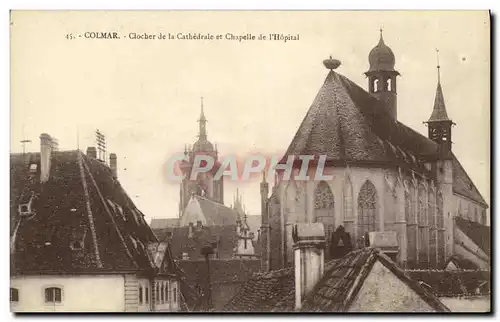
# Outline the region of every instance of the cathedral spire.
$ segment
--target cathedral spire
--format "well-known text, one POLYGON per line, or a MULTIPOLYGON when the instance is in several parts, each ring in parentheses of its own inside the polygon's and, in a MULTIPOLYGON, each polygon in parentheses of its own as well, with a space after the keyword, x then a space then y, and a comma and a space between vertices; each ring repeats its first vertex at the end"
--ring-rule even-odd
POLYGON ((206 125, 207 120, 204 114, 203 101, 203 97, 201 97, 201 111, 199 121, 198 119, 199 125, 199 138, 202 140, 207 140, 206 125))

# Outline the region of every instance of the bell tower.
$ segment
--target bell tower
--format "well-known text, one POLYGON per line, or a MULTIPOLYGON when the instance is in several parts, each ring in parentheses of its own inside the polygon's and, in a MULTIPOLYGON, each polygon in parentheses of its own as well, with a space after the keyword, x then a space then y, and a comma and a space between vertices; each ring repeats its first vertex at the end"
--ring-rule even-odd
POLYGON ((379 43, 369 52, 369 70, 365 74, 368 78, 368 88, 370 93, 384 103, 388 110, 393 120, 397 121, 397 83, 396 78, 400 75, 399 72, 394 69, 395 65, 395 57, 390 47, 385 44, 382 33, 382 29, 380 29, 380 36, 379 43))
MULTIPOLYGON (((452 125, 454 125, 453 121, 448 117, 446 109, 442 87, 440 81, 440 72, 439 55, 437 58, 437 72, 438 80, 432 114, 427 122, 428 130, 428 138, 437 143, 439 147, 439 153, 442 157, 448 155, 451 151, 452 138, 451 133, 452 125)), ((437 54, 440 52, 436 50, 437 54)))

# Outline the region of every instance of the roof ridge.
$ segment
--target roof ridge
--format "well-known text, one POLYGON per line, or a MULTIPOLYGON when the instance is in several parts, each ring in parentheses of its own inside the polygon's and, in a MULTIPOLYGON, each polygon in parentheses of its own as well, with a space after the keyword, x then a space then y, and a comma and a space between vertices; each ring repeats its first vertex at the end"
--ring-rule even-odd
MULTIPOLYGON (((136 267, 137 269, 139 266, 137 262, 136 262, 127 246, 122 234, 117 224, 116 223, 115 219, 111 213, 107 204, 105 201, 103 196, 96 182, 94 177, 87 164, 86 163, 86 162, 82 157, 83 165, 89 174, 89 176, 94 186, 107 213, 111 219, 116 230, 119 238, 122 242, 126 252, 136 267)), ((148 254, 147 250, 145 254, 148 254)))

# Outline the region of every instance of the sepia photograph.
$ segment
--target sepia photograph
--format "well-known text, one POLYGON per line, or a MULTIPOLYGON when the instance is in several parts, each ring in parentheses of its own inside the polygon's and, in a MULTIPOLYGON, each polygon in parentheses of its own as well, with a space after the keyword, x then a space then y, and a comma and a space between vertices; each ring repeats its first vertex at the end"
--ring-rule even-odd
POLYGON ((9 19, 10 47, 10 310, 14 313, 88 313, 92 312, 207 313, 492 313, 491 196, 490 192, 491 14, 488 10, 395 11, 285 10, 267 11, 155 10, 145 11, 11 10, 9 19))

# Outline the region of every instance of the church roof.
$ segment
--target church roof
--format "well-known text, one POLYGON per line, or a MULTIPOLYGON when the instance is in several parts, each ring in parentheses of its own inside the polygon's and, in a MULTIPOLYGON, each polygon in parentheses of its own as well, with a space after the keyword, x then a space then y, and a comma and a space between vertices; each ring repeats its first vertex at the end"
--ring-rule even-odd
POLYGON ((200 196, 195 196, 195 197, 199 204, 202 212, 206 219, 208 225, 220 226, 227 225, 236 225, 236 222, 238 215, 236 211, 222 204, 200 196))
POLYGON ((144 219, 144 215, 139 211, 106 165, 77 151, 52 152, 49 181, 40 184, 40 153, 18 154, 10 154, 10 191, 11 245, 13 273, 34 273, 39 274, 111 271, 149 270, 153 268, 154 264, 147 250, 148 243, 157 242, 156 238, 144 219), (19 206, 26 203, 33 195, 30 214, 21 214, 17 211, 19 206), (36 173, 30 173, 28 169, 35 163, 38 169, 36 173), (85 193, 84 182, 88 193, 85 193))
MULTIPOLYGON (((386 256, 381 254, 379 250, 370 248, 365 248, 348 253, 346 256, 325 263, 325 272, 323 276, 311 292, 306 297, 301 310, 305 312, 342 312, 347 311, 360 288, 374 264, 379 261, 401 280, 410 287, 432 307, 438 311, 449 311, 433 294, 423 288, 386 256)), ((255 274, 248 282, 243 285, 234 298, 229 301, 224 310, 230 312, 290 312, 295 311, 295 288, 294 267, 289 267, 284 269, 255 274)))
MULTIPOLYGON (((424 167, 423 163, 430 158, 436 158, 438 151, 438 145, 430 139, 398 121, 393 121, 385 106, 380 101, 343 75, 330 71, 312 104, 297 131, 281 161, 285 163, 288 156, 309 155, 319 156, 326 155, 328 164, 343 164, 348 163, 393 165, 411 169, 417 172, 427 174, 431 179, 434 175, 424 167)), ((453 186, 453 191, 482 204, 487 204, 457 159, 453 155, 453 171, 454 175, 453 186)))
POLYGON ((460 217, 455 217, 455 223, 456 227, 462 231, 466 235, 485 253, 489 256, 491 256, 491 227, 483 225, 474 221, 467 220, 460 217))
POLYGON ((233 257, 237 240, 236 225, 228 226, 207 226, 197 227, 195 224, 192 228, 192 235, 189 234, 189 227, 178 227, 167 229, 155 229, 155 233, 160 241, 168 241, 171 245, 174 258, 182 258, 182 254, 186 253, 190 259, 202 259, 204 258, 201 252, 202 248, 213 243, 217 243, 217 250, 219 258, 229 259, 233 257))
POLYGON ((437 144, 399 122, 394 122, 383 104, 363 89, 342 75, 330 71, 285 154, 284 161, 288 155, 326 155, 328 161, 371 163, 393 163, 416 168, 423 172, 426 171, 417 156, 422 155, 434 155, 437 151, 437 144))

